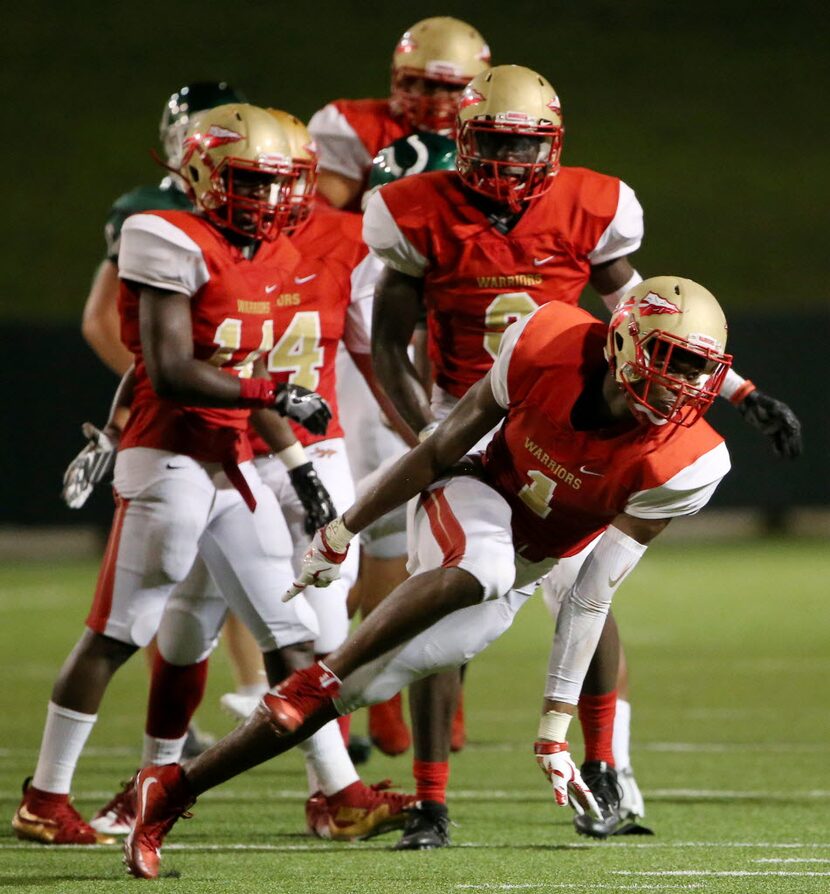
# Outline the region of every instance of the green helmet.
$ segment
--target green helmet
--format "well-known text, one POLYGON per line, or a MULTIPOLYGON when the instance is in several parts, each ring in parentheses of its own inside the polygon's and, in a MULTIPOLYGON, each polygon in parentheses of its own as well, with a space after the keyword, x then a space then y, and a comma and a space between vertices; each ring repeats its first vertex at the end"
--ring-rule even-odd
POLYGON ((223 81, 204 81, 187 84, 172 94, 166 103, 160 124, 160 138, 169 166, 177 170, 181 167, 182 149, 185 132, 194 113, 229 103, 242 103, 247 101, 243 94, 223 81))
POLYGON ((368 188, 363 198, 364 207, 370 196, 380 187, 394 181, 413 174, 431 171, 455 169, 456 147, 455 141, 445 136, 430 132, 416 132, 400 139, 380 150, 373 160, 369 175, 368 188))

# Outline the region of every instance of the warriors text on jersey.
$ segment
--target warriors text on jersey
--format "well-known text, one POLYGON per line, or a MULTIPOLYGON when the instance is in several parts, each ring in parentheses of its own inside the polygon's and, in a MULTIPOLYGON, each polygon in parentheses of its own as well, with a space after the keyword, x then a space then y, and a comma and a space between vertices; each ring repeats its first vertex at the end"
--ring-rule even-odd
MULTIPOLYGON (((324 435, 316 436, 291 422, 297 438, 306 446, 317 441, 344 436, 338 417, 335 387, 335 361, 339 342, 343 340, 350 350, 360 353, 369 352, 368 330, 374 275, 367 275, 367 264, 361 265, 367 255, 367 250, 361 239, 361 222, 358 216, 318 204, 307 219, 288 237, 301 258, 282 292, 273 294, 274 345, 267 355, 267 368, 275 382, 291 382, 317 392, 327 400, 334 414, 324 435)), ((271 452, 263 440, 251 432, 255 453, 271 452)))
POLYGON ((608 368, 603 352, 608 327, 583 310, 553 302, 509 329, 491 374, 494 398, 509 411, 503 424, 496 433, 484 456, 485 479, 508 501, 512 510, 513 539, 518 553, 530 561, 573 555, 600 533, 620 512, 643 518, 667 518, 699 512, 729 468, 728 453, 721 437, 702 419, 690 426, 638 424, 589 431, 575 428, 573 420, 575 404, 588 387, 598 388, 608 368))
POLYGON ((122 341, 135 355, 135 389, 130 416, 119 448, 144 446, 186 454, 202 461, 243 461, 253 456, 246 432, 250 412, 246 409, 190 407, 156 396, 144 365, 139 329, 139 292, 142 285, 190 296, 194 357, 208 362, 235 376, 250 377, 255 360, 272 349, 274 342, 274 310, 278 296, 287 292, 299 255, 285 237, 261 244, 251 261, 204 218, 190 212, 172 211, 132 215, 124 224, 118 272, 122 280, 119 301, 122 325, 122 341))
POLYGON ((639 247, 642 237, 642 211, 632 190, 618 179, 581 168, 562 168, 547 193, 532 202, 510 232, 503 233, 496 227, 454 171, 438 171, 411 176, 382 187, 368 202, 364 220, 364 238, 373 253, 389 266, 407 275, 423 278, 431 360, 438 386, 458 398, 491 367, 506 326, 551 300, 576 305, 594 266, 629 254, 639 247))

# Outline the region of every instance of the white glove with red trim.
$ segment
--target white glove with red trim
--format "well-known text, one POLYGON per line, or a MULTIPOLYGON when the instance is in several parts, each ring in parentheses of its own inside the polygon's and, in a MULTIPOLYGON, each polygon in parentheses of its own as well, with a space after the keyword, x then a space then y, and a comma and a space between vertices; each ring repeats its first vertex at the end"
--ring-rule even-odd
POLYGON ((355 535, 346 528, 341 515, 317 531, 303 559, 301 571, 298 578, 282 597, 283 602, 289 601, 309 586, 318 587, 325 587, 340 577, 340 567, 347 557, 350 541, 355 535))
POLYGON ((570 804, 578 814, 589 813, 602 821, 603 815, 592 793, 584 781, 569 752, 568 742, 536 741, 534 747, 537 763, 551 784, 556 805, 564 808, 570 804))

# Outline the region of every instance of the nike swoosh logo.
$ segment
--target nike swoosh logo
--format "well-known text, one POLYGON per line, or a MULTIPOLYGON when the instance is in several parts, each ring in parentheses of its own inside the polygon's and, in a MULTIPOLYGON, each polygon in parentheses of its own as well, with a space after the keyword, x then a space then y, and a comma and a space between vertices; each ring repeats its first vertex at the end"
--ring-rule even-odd
POLYGON ((304 277, 295 277, 294 280, 295 284, 300 285, 309 282, 315 278, 316 278, 317 274, 311 274, 304 277))
POLYGON ((617 577, 616 579, 612 579, 609 574, 608 583, 610 588, 615 588, 632 567, 630 563, 617 577))
POLYGON ((278 288, 278 284, 274 284, 276 285, 265 286, 265 290, 266 294, 270 294, 271 293, 278 288))
POLYGON ((555 253, 544 258, 539 259, 535 258, 533 260, 533 265, 539 267, 537 266, 542 266, 548 263, 556 257, 555 253))
POLYGON ((145 819, 146 798, 149 788, 154 784, 158 783, 159 780, 155 777, 148 777, 143 781, 141 792, 141 813, 142 823, 145 819))
POLYGON ((603 477, 603 473, 594 472, 586 469, 584 465, 580 467, 580 472, 584 474, 599 477, 603 477))
POLYGON ((177 470, 185 468, 186 467, 174 465, 167 463, 165 468, 172 470, 177 470))

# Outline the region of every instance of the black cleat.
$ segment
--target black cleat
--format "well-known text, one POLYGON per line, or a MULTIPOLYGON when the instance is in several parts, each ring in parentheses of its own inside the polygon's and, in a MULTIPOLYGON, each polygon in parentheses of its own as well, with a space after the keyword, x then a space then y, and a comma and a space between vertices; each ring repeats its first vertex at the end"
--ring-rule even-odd
POLYGON ((349 739, 347 750, 350 758, 354 765, 359 765, 367 762, 371 756, 372 748, 372 744, 370 739, 364 736, 352 734, 349 739))
POLYGON ((450 845, 449 826, 450 822, 447 808, 445 804, 438 802, 426 800, 417 802, 414 806, 406 809, 407 818, 401 839, 394 846, 394 850, 424 850, 445 847, 450 845))
POLYGON ((604 761, 588 761, 583 764, 580 771, 585 784, 590 788, 603 815, 601 820, 587 813, 575 816, 573 820, 576 830, 581 834, 603 840, 613 835, 639 834, 646 835, 654 834, 650 830, 638 824, 633 816, 621 813, 620 804, 622 793, 615 769, 604 761))

